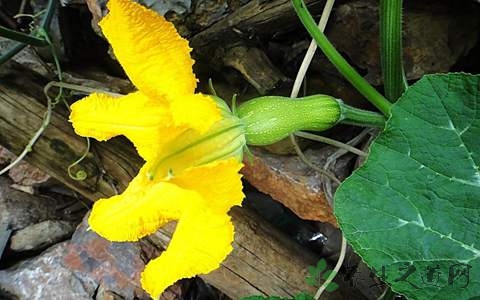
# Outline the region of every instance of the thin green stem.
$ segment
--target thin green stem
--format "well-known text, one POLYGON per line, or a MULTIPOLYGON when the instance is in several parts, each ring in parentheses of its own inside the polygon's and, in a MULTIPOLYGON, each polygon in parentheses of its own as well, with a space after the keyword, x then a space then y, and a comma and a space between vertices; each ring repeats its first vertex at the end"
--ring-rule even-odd
POLYGON ((407 86, 406 80, 403 67, 402 52, 402 0, 380 0, 380 42, 381 62, 385 93, 387 99, 394 102, 400 97, 405 90, 407 86))
POLYGON ((47 3, 46 13, 40 23, 40 28, 47 30, 50 25, 51 22, 55 13, 56 8, 58 4, 58 0, 49 0, 48 5, 47 3))
MULTIPOLYGON (((63 77, 59 60, 57 55, 55 49, 54 45, 49 36, 47 31, 45 29, 41 28, 39 30, 39 34, 47 43, 51 51, 54 61, 55 67, 57 71, 57 76, 60 82, 63 80, 63 77)), ((63 96, 63 87, 60 87, 59 92, 55 100, 54 104, 57 104, 63 96)))
POLYGON ((347 242, 344 236, 342 234, 341 248, 340 255, 338 260, 333 270, 330 275, 327 279, 318 290, 314 297, 315 300, 318 300, 325 290, 327 288, 328 284, 332 282, 335 277, 338 273, 345 259, 346 254, 347 242))
MULTIPOLYGON (((58 0, 49 0, 47 5, 46 12, 40 23, 39 32, 41 32, 41 30, 48 31, 51 22, 54 15, 55 9, 56 9, 58 0)), ((0 65, 4 63, 10 59, 24 48, 29 43, 18 42, 4 54, 0 55, 0 65)), ((29 36, 35 39, 39 39, 35 35, 37 33, 33 33, 29 36)), ((43 44, 42 46, 48 45, 48 41, 42 40, 47 44, 43 44)), ((6 34, 12 34, 11 32, 6 34)), ((21 33, 24 35, 26 34, 21 33)), ((17 33, 19 32, 14 32, 17 33)))
POLYGON ((384 291, 381 296, 376 299, 379 300, 391 300, 395 299, 396 294, 392 291, 390 287, 387 287, 384 291))
POLYGON ((329 41, 326 37, 318 28, 302 0, 292 0, 293 5, 300 19, 307 30, 317 43, 320 48, 326 56, 333 64, 357 90, 382 112, 385 115, 389 115, 391 103, 384 97, 359 74, 354 69, 340 54, 329 41))
POLYGON ((299 158, 308 166, 320 174, 328 178, 340 186, 341 182, 332 172, 328 171, 330 170, 323 169, 313 164, 304 154, 300 147, 296 141, 295 135, 291 134, 289 137, 299 158))
MULTIPOLYGON (((304 81, 307 71, 318 47, 314 39, 312 39, 308 49, 306 53, 299 69, 296 76, 292 90, 290 96, 292 98, 296 98, 298 95, 301 86, 304 81)), ((325 29, 335 2, 335 0, 327 0, 318 24, 317 26, 322 33, 325 29)), ((306 87, 306 83, 302 86, 306 87)))
POLYGON ((20 155, 12 162, 7 166, 0 171, 0 175, 1 175, 8 171, 19 163, 28 153, 32 151, 33 146, 43 133, 48 126, 50 121, 52 112, 54 105, 53 101, 48 95, 48 90, 44 89, 44 93, 47 98, 47 109, 40 127, 38 129, 28 143, 20 155))
POLYGON ((0 65, 1 65, 10 59, 28 45, 21 43, 17 43, 5 53, 0 56, 0 65))
MULTIPOLYGON (((0 176, 15 166, 30 152, 31 152, 34 145, 49 125, 53 109, 59 101, 63 94, 63 90, 61 88, 55 99, 51 99, 48 93, 49 89, 52 85, 46 84, 43 91, 47 99, 47 109, 42 122, 40 126, 28 143, 20 155, 12 162, 7 166, 0 171, 0 176)), ((51 48, 57 70, 57 75, 60 81, 62 79, 62 73, 60 64, 56 53, 53 48, 53 45, 45 31, 45 40, 51 48)))
POLYGON ((350 145, 343 143, 333 139, 318 135, 302 131, 299 131, 294 133, 294 135, 300 137, 323 143, 334 146, 341 149, 348 151, 360 156, 367 156, 367 153, 350 145))
POLYGON ((0 36, 29 45, 41 47, 48 45, 48 44, 44 39, 15 30, 12 30, 7 28, 3 26, 0 26, 0 36))
POLYGON ((340 101, 339 101, 342 113, 342 117, 340 121, 342 123, 360 126, 371 127, 383 128, 385 124, 385 117, 381 114, 352 107, 347 105, 340 101))
POLYGON ((86 158, 89 153, 90 149, 90 140, 87 136, 86 139, 86 148, 82 155, 74 162, 68 166, 67 171, 70 178, 77 181, 81 181, 85 180, 88 176, 88 174, 85 170, 81 170, 77 171, 74 175, 72 172, 72 168, 76 166, 86 158))
POLYGON ((109 95, 113 97, 120 97, 124 95, 116 93, 115 93, 102 90, 97 88, 93 88, 79 85, 62 82, 52 81, 47 84, 51 87, 55 87, 64 88, 75 91, 81 92, 85 94, 98 93, 109 95))

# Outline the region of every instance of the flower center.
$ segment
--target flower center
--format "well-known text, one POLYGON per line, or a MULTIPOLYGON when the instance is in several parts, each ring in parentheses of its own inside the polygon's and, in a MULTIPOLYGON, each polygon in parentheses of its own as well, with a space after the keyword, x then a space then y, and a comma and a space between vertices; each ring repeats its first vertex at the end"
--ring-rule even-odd
POLYGON ((219 160, 235 157, 241 161, 243 157, 243 149, 246 143, 244 126, 238 118, 231 115, 213 125, 212 128, 203 134, 199 134, 193 130, 187 130, 177 138, 174 142, 177 147, 171 147, 172 151, 152 162, 151 167, 147 173, 149 180, 168 180, 174 177, 186 168, 199 166, 219 160))

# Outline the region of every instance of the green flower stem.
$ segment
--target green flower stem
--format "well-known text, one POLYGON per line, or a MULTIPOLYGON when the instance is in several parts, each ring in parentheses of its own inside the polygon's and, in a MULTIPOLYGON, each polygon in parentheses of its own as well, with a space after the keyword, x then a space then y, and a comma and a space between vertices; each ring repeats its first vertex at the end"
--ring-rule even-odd
POLYGON ((49 0, 49 1, 46 8, 46 12, 43 18, 40 23, 40 28, 44 28, 42 29, 49 31, 46 29, 48 29, 55 13, 58 4, 58 0, 49 0))
POLYGON ((402 0, 380 0, 380 33, 381 55, 381 62, 386 98, 394 102, 400 97, 405 90, 407 86, 406 80, 403 67, 402 54, 402 0))
POLYGON ((21 43, 16 43, 14 46, 0 56, 0 65, 1 65, 10 59, 28 45, 21 43))
POLYGON ((383 128, 385 124, 385 117, 381 114, 352 107, 340 102, 341 107, 342 111, 342 118, 341 123, 349 124, 353 125, 370 127, 374 127, 383 128))
POLYGON ((292 0, 293 5, 300 19, 307 30, 326 56, 334 65, 357 90, 381 111, 385 115, 389 115, 390 108, 392 104, 374 88, 357 72, 348 63, 333 46, 322 32, 318 28, 302 0, 292 0))
POLYGON ((5 27, 1 26, 0 27, 0 36, 16 41, 26 44, 39 47, 47 46, 48 44, 44 39, 18 31, 9 29, 5 27))
POLYGON ((302 130, 317 131, 323 131, 329 129, 340 122, 345 123, 363 126, 376 127, 383 127, 385 122, 385 118, 382 114, 362 110, 351 107, 339 100, 327 95, 315 95, 296 99, 278 96, 268 96, 256 98, 248 101, 239 106, 236 112, 245 127, 246 140, 248 145, 269 145, 287 137, 288 135, 302 130))

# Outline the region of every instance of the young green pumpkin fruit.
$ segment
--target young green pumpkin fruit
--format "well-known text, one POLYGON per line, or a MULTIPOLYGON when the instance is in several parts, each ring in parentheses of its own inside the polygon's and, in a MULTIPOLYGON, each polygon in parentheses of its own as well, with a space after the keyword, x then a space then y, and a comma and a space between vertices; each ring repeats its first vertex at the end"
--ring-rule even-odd
POLYGON ((246 102, 237 108, 237 115, 242 121, 245 127, 246 140, 248 145, 269 145, 287 137, 290 134, 300 130, 324 131, 330 128, 342 120, 342 108, 339 100, 327 95, 315 95, 302 98, 294 99, 286 97, 274 96, 268 96, 256 98, 246 102))

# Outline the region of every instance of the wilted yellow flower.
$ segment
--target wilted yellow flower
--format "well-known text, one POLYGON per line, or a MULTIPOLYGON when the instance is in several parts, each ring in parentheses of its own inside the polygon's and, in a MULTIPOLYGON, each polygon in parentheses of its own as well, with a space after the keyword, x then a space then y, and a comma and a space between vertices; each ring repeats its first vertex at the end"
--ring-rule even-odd
POLYGON ((142 274, 142 286, 153 298, 158 298, 165 289, 179 279, 207 273, 217 268, 231 251, 234 231, 230 218, 227 213, 232 206, 240 204, 243 196, 239 172, 245 140, 243 126, 220 99, 195 93, 196 79, 192 71, 193 61, 190 56, 188 42, 179 36, 173 25, 157 14, 130 0, 110 0, 108 4, 109 13, 99 24, 112 47, 115 55, 139 91, 117 98, 101 94, 93 94, 73 104, 70 118, 77 134, 102 140, 106 140, 114 136, 123 135, 131 140, 146 163, 122 194, 96 202, 89 218, 89 226, 100 235, 112 241, 134 241, 154 232, 161 226, 173 220, 178 220, 178 225, 167 250, 159 257, 149 262, 142 274))

